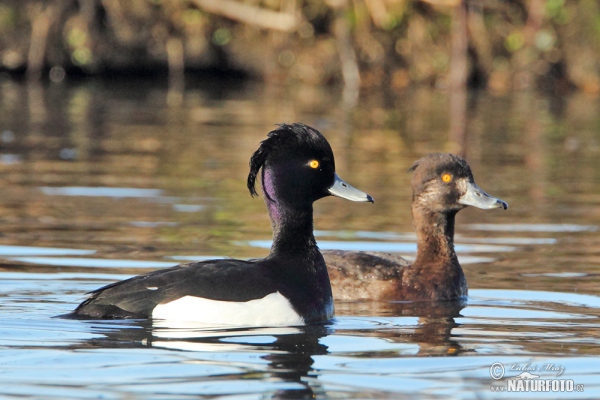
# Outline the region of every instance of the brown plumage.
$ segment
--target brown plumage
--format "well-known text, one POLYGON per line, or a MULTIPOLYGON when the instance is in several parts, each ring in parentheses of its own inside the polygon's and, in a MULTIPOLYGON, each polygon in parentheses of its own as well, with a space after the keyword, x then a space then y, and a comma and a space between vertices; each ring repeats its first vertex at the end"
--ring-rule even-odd
POLYGON ((412 185, 413 190, 412 209, 413 222, 417 233, 417 256, 413 264, 396 255, 384 253, 343 251, 335 250, 322 252, 327 265, 335 300, 356 300, 361 299, 384 300, 406 300, 415 301, 456 299, 467 296, 467 282, 454 250, 454 226, 456 213, 469 205, 484 209, 500 208, 507 209, 508 205, 503 201, 488 195, 475 184, 470 168, 465 160, 453 154, 431 154, 417 161, 409 170, 413 172, 412 185))

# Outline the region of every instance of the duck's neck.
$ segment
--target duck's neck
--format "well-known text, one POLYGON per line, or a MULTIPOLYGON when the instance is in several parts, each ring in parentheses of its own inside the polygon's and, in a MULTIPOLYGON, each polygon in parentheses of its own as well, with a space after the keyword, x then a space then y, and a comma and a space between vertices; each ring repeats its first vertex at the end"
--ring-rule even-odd
POLYGON ((294 308, 303 316, 306 322, 327 320, 333 316, 333 298, 326 264, 317 246, 313 231, 313 210, 311 202, 287 201, 278 199, 271 172, 268 168, 263 175, 263 190, 273 230, 273 242, 270 253, 263 265, 271 266, 271 275, 280 282, 279 289, 282 295, 289 299, 294 308))
POLYGON ((297 257, 306 260, 317 258, 322 261, 322 256, 320 256, 313 233, 313 209, 311 203, 303 204, 292 204, 278 199, 275 182, 275 176, 273 172, 270 168, 266 168, 263 173, 262 187, 265 200, 272 225, 273 237, 273 242, 270 254, 270 257, 275 257, 279 255, 284 255, 288 258, 293 257, 297 257))
POLYGON ((425 269, 459 270, 462 275, 462 270, 458 261, 454 248, 454 230, 456 211, 447 213, 432 212, 419 207, 419 205, 414 205, 412 210, 415 227, 417 234, 417 246, 418 244, 417 256, 413 266, 425 269))
POLYGON ((268 204, 269 214, 271 218, 273 233, 273 242, 271 250, 271 255, 276 256, 280 254, 284 254, 288 257, 300 257, 304 259, 310 259, 319 253, 313 233, 313 211, 312 206, 304 207, 293 207, 283 204, 275 202, 271 202, 267 200, 268 204))
POLYGON ((306 322, 327 320, 333 316, 334 310, 332 292, 328 272, 324 259, 317 246, 313 233, 313 214, 312 205, 305 208, 298 208, 283 204, 268 203, 273 229, 273 242, 270 253, 267 259, 272 269, 271 273, 282 282, 281 294, 288 298, 298 312, 303 315, 306 322))

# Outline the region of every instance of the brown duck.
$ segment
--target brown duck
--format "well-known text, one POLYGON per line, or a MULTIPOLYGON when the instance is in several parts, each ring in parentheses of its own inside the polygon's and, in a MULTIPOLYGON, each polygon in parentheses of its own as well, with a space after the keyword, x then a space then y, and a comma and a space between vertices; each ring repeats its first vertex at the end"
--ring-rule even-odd
POLYGON ((472 172, 466 161, 460 157, 452 154, 431 154, 415 162, 409 170, 413 172, 412 185, 413 190, 412 209, 413 222, 417 233, 417 256, 412 264, 397 255, 377 252, 360 252, 333 250, 322 252, 327 265, 335 300, 356 300, 360 299, 421 301, 455 299, 467 296, 467 284, 466 279, 454 249, 454 235, 455 217, 458 212, 469 205, 483 209, 508 208, 507 203, 486 193, 475 184, 472 172))

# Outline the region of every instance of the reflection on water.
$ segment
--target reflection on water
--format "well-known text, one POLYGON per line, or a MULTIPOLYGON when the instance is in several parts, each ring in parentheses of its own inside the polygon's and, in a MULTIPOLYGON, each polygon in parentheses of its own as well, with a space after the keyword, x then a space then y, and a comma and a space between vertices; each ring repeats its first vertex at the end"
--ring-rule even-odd
POLYGON ((133 197, 148 198, 161 196, 163 192, 161 190, 153 189, 125 188, 107 187, 42 187, 38 188, 46 195, 51 196, 78 196, 101 197, 115 197, 119 198, 126 197, 133 197))
MULTIPOLYGON (((402 93, 365 95, 352 107, 335 90, 310 88, 238 87, 192 82, 172 107, 166 87, 132 82, 30 85, 0 80, 0 372, 0 396, 60 398, 192 398, 212 396, 248 398, 353 398, 444 397, 497 398, 489 386, 507 382, 491 380, 489 367, 498 361, 506 366, 506 378, 519 374, 509 366, 558 364, 565 369, 562 376, 584 386, 584 393, 552 393, 560 397, 600 398, 600 381, 596 366, 600 350, 599 228, 600 224, 599 101, 580 94, 549 100, 532 93, 516 93, 498 97, 482 94, 469 98, 470 107, 451 107, 448 93, 415 88, 402 93), (414 256, 416 250, 410 210, 410 164, 428 152, 452 150, 466 155, 479 186, 512 204, 506 213, 468 209, 457 214, 456 248, 469 283, 469 300, 463 303, 337 302, 335 320, 317 327, 219 329, 191 326, 173 328, 146 321, 81 321, 51 318, 71 311, 90 290, 131 275, 184 262, 226 257, 249 258, 265 256, 270 245, 270 226, 262 199, 252 199, 246 189, 248 158, 275 123, 302 121, 323 131, 335 150, 337 171, 351 183, 376 197, 377 203, 367 208, 328 197, 315 206, 316 237, 321 248, 388 251, 414 256), (448 118, 449 108, 465 113, 448 118)), ((551 371, 536 372, 547 380, 551 371)))
POLYGON ((570 224, 523 224, 513 223, 511 224, 467 224, 464 229, 487 231, 499 231, 522 232, 585 232, 587 231, 594 232, 598 230, 598 226, 570 224))
MULTIPOLYGON (((596 296, 551 292, 496 290, 473 290, 468 302, 444 302, 434 303, 346 302, 338 304, 338 316, 328 324, 304 327, 214 329, 189 323, 185 326, 169 327, 143 320, 89 321, 54 319, 49 316, 69 310, 82 292, 119 277, 99 274, 15 273, 7 273, 0 293, 3 309, 0 319, 0 362, 11 367, 3 370, 1 395, 30 395, 41 392, 51 397, 139 396, 154 398, 198 396, 267 395, 286 398, 315 397, 387 397, 410 396, 417 393, 440 396, 449 393, 490 397, 489 386, 497 383, 490 378, 489 369, 495 361, 506 364, 508 378, 519 374, 507 370, 512 365, 546 365, 550 363, 563 368, 562 377, 585 385, 585 398, 594 398, 600 394, 594 359, 582 355, 599 356, 600 298, 596 296)), ((557 378, 554 371, 537 371, 545 379, 557 378)), ((566 399, 576 397, 576 393, 564 393, 566 399)))
POLYGON ((563 272, 561 273, 553 273, 531 274, 522 274, 522 276, 529 277, 541 276, 554 277, 570 278, 583 277, 588 275, 587 273, 569 272, 563 272))
POLYGON ((201 211, 204 207, 203 205, 199 205, 179 204, 174 204, 172 208, 176 211, 183 212, 188 212, 192 213, 201 211))
POLYGON ((0 245, 0 256, 6 257, 7 256, 37 256, 44 255, 48 256, 61 255, 88 255, 93 254, 97 251, 93 250, 74 249, 56 248, 51 248, 28 246, 20 246, 0 245))
POLYGON ((97 268, 144 268, 155 269, 165 267, 173 266, 175 263, 151 261, 112 259, 82 258, 56 257, 12 257, 8 260, 34 264, 42 264, 48 266, 59 266, 68 267, 73 266, 97 268))

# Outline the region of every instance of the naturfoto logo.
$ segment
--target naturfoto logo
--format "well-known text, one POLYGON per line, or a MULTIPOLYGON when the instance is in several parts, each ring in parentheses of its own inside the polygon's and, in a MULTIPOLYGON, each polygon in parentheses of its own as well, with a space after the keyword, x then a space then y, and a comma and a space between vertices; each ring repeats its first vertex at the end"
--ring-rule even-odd
POLYGON ((491 378, 497 382, 490 386, 490 390, 494 392, 583 392, 584 388, 583 384, 575 384, 573 380, 569 379, 558 379, 565 371, 564 366, 552 363, 534 364, 530 362, 526 363, 514 363, 506 366, 499 362, 495 362, 490 367, 489 371, 491 378), (548 379, 548 376, 554 377, 548 379), (509 372, 509 376, 505 375, 509 372))

